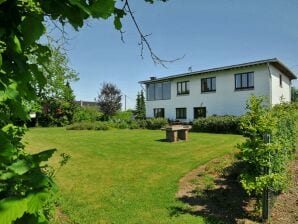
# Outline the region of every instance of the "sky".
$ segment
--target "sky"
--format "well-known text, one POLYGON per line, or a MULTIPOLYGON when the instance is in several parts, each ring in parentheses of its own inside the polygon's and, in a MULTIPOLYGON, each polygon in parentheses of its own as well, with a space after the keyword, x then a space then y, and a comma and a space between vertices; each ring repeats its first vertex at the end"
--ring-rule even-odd
MULTIPOLYGON (((130 4, 139 25, 144 34, 151 34, 148 39, 153 50, 159 57, 168 60, 185 56, 181 60, 167 64, 167 68, 153 64, 147 49, 144 49, 144 57, 140 57, 141 49, 138 44, 140 38, 129 16, 122 20, 125 44, 122 42, 120 32, 114 29, 112 19, 104 20, 91 20, 78 32, 68 28, 67 31, 69 40, 66 46, 71 67, 79 73, 80 80, 72 84, 77 100, 94 101, 98 94, 102 82, 113 82, 127 97, 127 108, 134 108, 137 93, 143 88, 137 82, 147 79, 151 76, 162 77, 187 72, 190 66, 193 71, 271 58, 278 58, 298 75, 298 0, 292 0, 192 0, 170 0, 166 3, 158 2, 154 4, 148 4, 141 0, 129 0, 130 4)), ((293 85, 298 86, 298 82, 294 80, 293 85)), ((121 6, 121 0, 117 3, 121 6)))

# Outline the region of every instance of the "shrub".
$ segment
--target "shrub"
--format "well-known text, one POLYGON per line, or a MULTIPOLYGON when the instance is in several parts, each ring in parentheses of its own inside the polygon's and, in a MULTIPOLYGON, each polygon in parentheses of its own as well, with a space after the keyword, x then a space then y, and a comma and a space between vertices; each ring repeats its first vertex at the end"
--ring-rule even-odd
POLYGON ((140 129, 141 127, 140 123, 138 121, 132 120, 130 123, 130 124, 129 128, 132 129, 140 129))
POLYGON ((132 120, 133 116, 133 112, 129 110, 125 111, 121 111, 116 113, 111 119, 113 121, 125 121, 127 122, 132 120))
POLYGON ((109 128, 107 122, 78 122, 80 123, 75 123, 66 127, 67 130, 108 130, 109 128))
POLYGON ((240 123, 241 117, 237 116, 226 115, 224 116, 212 116, 205 118, 199 118, 195 120, 194 120, 193 124, 192 131, 196 132, 200 132, 221 133, 230 133, 239 134, 241 133, 240 128, 240 123))
POLYGON ((73 121, 75 122, 90 121, 92 122, 101 120, 101 119, 103 115, 98 109, 97 107, 88 106, 86 107, 77 107, 73 117, 73 121))
POLYGON ((163 127, 167 125, 168 123, 168 121, 164 118, 149 118, 151 119, 147 119, 146 122, 146 128, 153 130, 162 128, 163 127))
POLYGON ((289 104, 284 103, 277 105, 272 109, 264 105, 264 99, 260 97, 252 96, 247 105, 248 112, 243 117, 241 123, 241 127, 243 131, 243 135, 248 139, 238 147, 240 151, 239 157, 244 165, 244 168, 240 177, 241 184, 248 194, 256 195, 259 200, 264 189, 268 188, 272 191, 277 193, 286 189, 288 184, 288 163, 295 151, 296 136, 295 119, 295 112, 292 106, 289 104), (268 134, 272 137, 270 143, 265 143, 264 138, 265 134, 268 134))

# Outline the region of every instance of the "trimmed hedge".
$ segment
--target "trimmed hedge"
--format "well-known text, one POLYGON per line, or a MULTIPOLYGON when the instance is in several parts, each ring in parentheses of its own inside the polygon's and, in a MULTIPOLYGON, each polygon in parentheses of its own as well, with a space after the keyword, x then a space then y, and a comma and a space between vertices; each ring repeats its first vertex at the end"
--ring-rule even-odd
POLYGON ((225 115, 223 116, 210 116, 206 118, 199 118, 195 120, 194 119, 193 126, 191 130, 191 131, 195 132, 199 132, 220 133, 224 133, 241 134, 240 125, 241 117, 239 116, 225 115))
POLYGON ((122 120, 102 122, 100 121, 96 122, 92 122, 88 121, 75 123, 66 127, 67 130, 107 130, 111 128, 122 129, 147 129, 156 130, 161 128, 167 125, 168 123, 166 119, 160 118, 150 118, 152 119, 142 120, 132 120, 128 121, 122 120))
POLYGON ((149 118, 151 119, 147 119, 146 122, 146 128, 149 129, 153 130, 160 129, 168 124, 168 121, 164 118, 149 118))
POLYGON ((66 127, 67 130, 106 130, 110 129, 110 128, 107 122, 82 122, 78 123, 75 123, 66 127))

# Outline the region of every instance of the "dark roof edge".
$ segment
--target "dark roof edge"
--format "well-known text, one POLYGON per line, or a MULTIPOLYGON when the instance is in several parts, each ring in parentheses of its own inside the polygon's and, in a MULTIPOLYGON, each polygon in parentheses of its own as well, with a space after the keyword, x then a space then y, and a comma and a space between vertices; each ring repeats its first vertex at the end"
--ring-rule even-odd
POLYGON ((261 60, 245 63, 238 64, 227 66, 219 67, 208 69, 193 72, 177 74, 178 75, 173 75, 155 79, 156 80, 149 80, 139 81, 140 84, 144 84, 161 81, 175 79, 173 78, 178 78, 188 76, 197 75, 205 73, 215 72, 224 70, 228 70, 238 68, 249 66, 264 64, 268 64, 269 63, 276 67, 276 68, 280 70, 292 80, 293 79, 297 79, 296 75, 286 66, 280 61, 276 58, 272 58, 272 59, 261 60))

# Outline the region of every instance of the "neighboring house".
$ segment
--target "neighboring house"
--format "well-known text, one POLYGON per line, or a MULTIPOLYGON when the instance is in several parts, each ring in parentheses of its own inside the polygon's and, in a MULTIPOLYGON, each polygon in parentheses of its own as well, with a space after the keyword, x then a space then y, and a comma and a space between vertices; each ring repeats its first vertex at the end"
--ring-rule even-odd
POLYGON ((281 98, 288 103, 291 99, 291 80, 296 79, 295 74, 276 58, 272 59, 258 61, 228 66, 187 73, 169 76, 160 78, 152 77, 148 80, 138 82, 146 85, 146 117, 164 117, 173 120, 190 121, 198 117, 203 117, 213 115, 240 115, 244 114, 247 100, 251 95, 266 96, 271 105, 280 103, 281 98))
POLYGON ((83 107, 97 107, 98 106, 98 102, 94 101, 85 101, 79 100, 81 101, 75 101, 76 105, 83 107))

